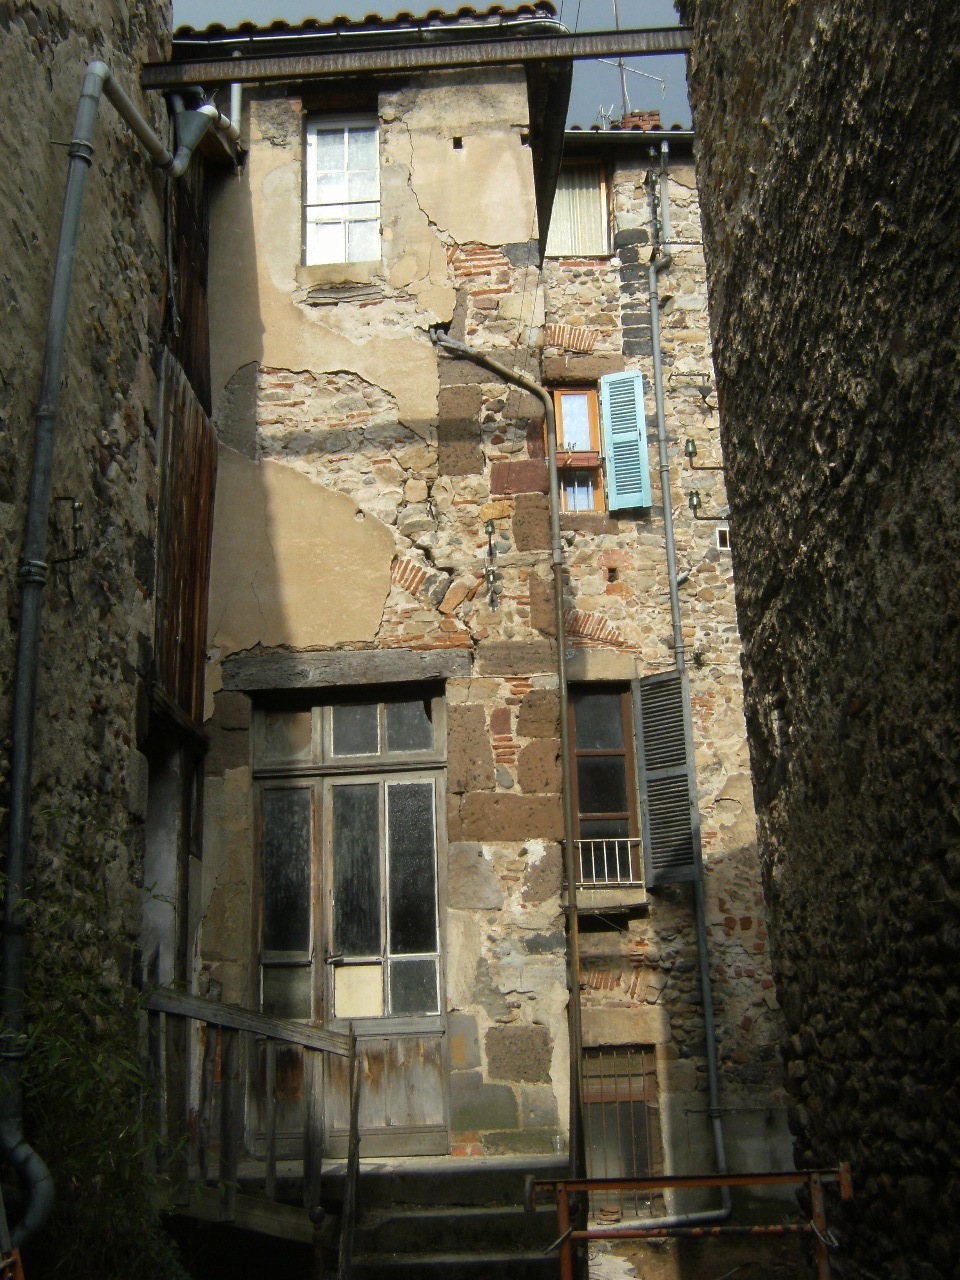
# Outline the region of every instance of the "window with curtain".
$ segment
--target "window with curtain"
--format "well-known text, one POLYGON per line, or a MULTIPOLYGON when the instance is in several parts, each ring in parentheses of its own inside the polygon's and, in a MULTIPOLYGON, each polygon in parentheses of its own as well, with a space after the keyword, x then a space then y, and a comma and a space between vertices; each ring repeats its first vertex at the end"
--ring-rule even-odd
POLYGON ((604 256, 610 253, 609 219, 606 178, 602 166, 595 164, 572 164, 561 167, 552 211, 545 256, 554 257, 604 256))

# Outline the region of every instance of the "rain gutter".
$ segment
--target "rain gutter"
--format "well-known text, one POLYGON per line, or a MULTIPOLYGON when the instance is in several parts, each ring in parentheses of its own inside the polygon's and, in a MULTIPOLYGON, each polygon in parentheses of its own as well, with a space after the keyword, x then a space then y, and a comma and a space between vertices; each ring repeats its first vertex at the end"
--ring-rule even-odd
POLYGON ((582 1093, 580 1052, 582 1041, 579 940, 576 895, 577 875, 575 853, 576 833, 571 792, 572 746, 570 739, 566 646, 563 594, 563 554, 559 517, 559 489, 556 456, 557 444, 556 421, 553 400, 549 392, 530 377, 512 369, 490 356, 466 345, 433 327, 429 332, 434 343, 450 354, 486 368, 508 383, 527 391, 542 402, 546 421, 549 498, 549 515, 554 593, 558 680, 560 705, 560 729, 564 842, 564 872, 567 888, 567 977, 569 993, 568 1011, 570 1046, 570 1110, 569 1157, 572 1177, 582 1176, 584 1161, 582 1126, 582 1093))
POLYGON ((277 37, 234 34, 200 42, 176 39, 177 61, 148 63, 141 72, 141 87, 149 89, 170 89, 202 83, 208 85, 247 82, 298 81, 315 77, 415 71, 453 67, 482 67, 529 62, 644 56, 689 51, 693 32, 684 27, 575 34, 507 36, 458 42, 452 35, 447 43, 411 44, 388 40, 396 33, 378 31, 382 44, 373 48, 309 48, 311 42, 322 39, 313 33, 297 32, 281 38, 289 44, 289 52, 276 47, 277 37), (232 56, 235 50, 242 51, 239 59, 232 56))
POLYGON ((209 103, 188 111, 175 103, 177 150, 172 154, 144 119, 103 61, 92 61, 85 70, 76 111, 48 316, 21 563, 18 572, 20 609, 13 697, 8 851, 4 868, 2 963, 0 994, 0 1155, 18 1171, 28 1200, 23 1217, 9 1233, 15 1249, 42 1226, 53 1207, 54 1185, 45 1163, 25 1140, 22 1124, 22 1063, 26 1048, 24 991, 25 957, 24 891, 30 839, 30 805, 41 626, 41 598, 48 570, 45 560, 52 481, 54 441, 72 279, 79 235, 84 188, 93 157, 93 139, 101 95, 108 97, 155 165, 174 178, 184 174, 196 145, 212 124, 229 133, 229 122, 209 103))

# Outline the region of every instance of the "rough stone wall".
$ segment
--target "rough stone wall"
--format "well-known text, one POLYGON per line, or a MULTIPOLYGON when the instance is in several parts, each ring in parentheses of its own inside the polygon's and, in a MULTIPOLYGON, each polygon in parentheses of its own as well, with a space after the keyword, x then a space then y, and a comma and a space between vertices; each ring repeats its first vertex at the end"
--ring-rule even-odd
POLYGON ((955 1273, 958 1215, 957 1054, 960 854, 955 796, 957 482, 956 445, 958 275, 956 95, 960 16, 951 2, 912 3, 897 10, 863 4, 690 3, 678 6, 695 28, 691 81, 710 280, 711 309, 735 552, 751 752, 780 994, 787 1020, 786 1058, 798 1159, 808 1165, 851 1161, 857 1198, 843 1209, 838 1273, 942 1278, 955 1273))
MULTIPOLYGON (((37 1053, 58 1042, 62 1066, 30 1056, 25 1063, 28 1096, 39 1099, 40 1112, 27 1115, 28 1139, 42 1147, 37 1127, 43 1114, 55 1130, 42 1150, 58 1180, 58 1207, 45 1235, 65 1275, 101 1264, 97 1239, 111 1241, 118 1255, 103 1262, 103 1274, 128 1273, 136 1251, 121 1215, 144 1248, 144 1272, 151 1274, 142 1207, 117 1209, 113 1172, 99 1162, 104 1151, 125 1149, 122 1132, 134 1133, 136 1099, 119 1083, 107 1110, 92 1115, 76 1105, 75 1088, 119 1043, 126 1053, 136 1032, 128 998, 135 976, 147 769, 134 744, 137 678, 149 675, 157 476, 157 386, 151 364, 158 338, 163 256, 163 189, 112 107, 104 99, 99 114, 70 307, 51 492, 82 501, 86 554, 72 566, 53 566, 44 592, 29 879, 28 998, 31 1020, 40 1030, 37 1053), (82 1172, 85 1146, 102 1184, 103 1222, 90 1209, 91 1171, 82 1172)), ((169 13, 164 4, 8 3, 0 9, 0 130, 7 171, 0 217, 3 258, 0 268, 0 610, 7 624, 0 631, 0 817, 7 817, 11 696, 18 610, 17 581, 49 296, 73 123, 84 67, 93 58, 105 59, 148 119, 165 135, 166 112, 162 99, 142 100, 136 87, 141 62, 164 55, 169 13)), ((52 502, 47 561, 70 554, 70 504, 52 502)))

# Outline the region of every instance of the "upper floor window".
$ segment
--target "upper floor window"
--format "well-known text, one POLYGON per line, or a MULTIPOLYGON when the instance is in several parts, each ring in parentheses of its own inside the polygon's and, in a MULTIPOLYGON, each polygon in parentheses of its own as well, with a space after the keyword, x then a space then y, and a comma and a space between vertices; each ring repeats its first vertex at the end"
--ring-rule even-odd
POLYGON ((601 472, 601 447, 597 391, 593 389, 561 389, 554 393, 557 424, 557 449, 562 509, 567 512, 605 510, 601 472))
POLYGON ((367 116, 353 116, 336 119, 320 118, 308 121, 306 133, 305 216, 305 264, 310 265, 380 260, 380 231, 379 139, 377 119, 367 116))
POLYGON ((689 687, 685 674, 671 670, 634 681, 630 688, 598 685, 570 689, 569 709, 576 764, 572 780, 581 886, 611 886, 643 882, 647 888, 699 878, 701 871, 700 834, 689 687))
POLYGON ((610 253, 607 186, 603 168, 596 164, 572 164, 561 167, 553 206, 546 249, 547 257, 584 256, 604 256, 610 253))
POLYGON ((600 687, 571 692, 570 705, 576 765, 573 781, 580 865, 578 878, 582 884, 635 884, 642 880, 636 776, 633 753, 632 703, 629 690, 600 687))
POLYGON ((554 392, 557 427, 557 456, 563 511, 572 513, 608 510, 612 512, 651 506, 651 495, 641 373, 629 371, 606 375, 600 379, 599 397, 595 388, 562 388, 554 392))

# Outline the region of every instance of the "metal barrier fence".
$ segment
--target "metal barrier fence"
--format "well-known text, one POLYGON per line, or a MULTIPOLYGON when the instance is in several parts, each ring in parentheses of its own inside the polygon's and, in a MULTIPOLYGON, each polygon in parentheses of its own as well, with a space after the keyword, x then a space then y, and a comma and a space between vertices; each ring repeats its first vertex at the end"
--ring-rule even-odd
POLYGON ((530 1177, 527 1184, 526 1208, 532 1211, 539 1195, 553 1195, 557 1200, 558 1239, 550 1249, 560 1249, 561 1280, 574 1280, 575 1249, 577 1242, 592 1240, 634 1240, 676 1238, 704 1238, 724 1236, 810 1236, 814 1238, 817 1266, 817 1280, 830 1280, 829 1250, 837 1245, 827 1226, 824 1188, 825 1184, 839 1184, 841 1199, 852 1199, 853 1191, 849 1165, 843 1164, 836 1169, 736 1174, 729 1173, 694 1176, 664 1176, 628 1179, 588 1179, 539 1182, 530 1177), (717 1221, 695 1225, 681 1217, 674 1223, 578 1227, 573 1220, 580 1214, 578 1198, 595 1194, 627 1191, 651 1193, 673 1189, 773 1185, 807 1186, 810 1199, 811 1213, 810 1220, 784 1224, 736 1224, 729 1221, 729 1215, 717 1213, 717 1221))

